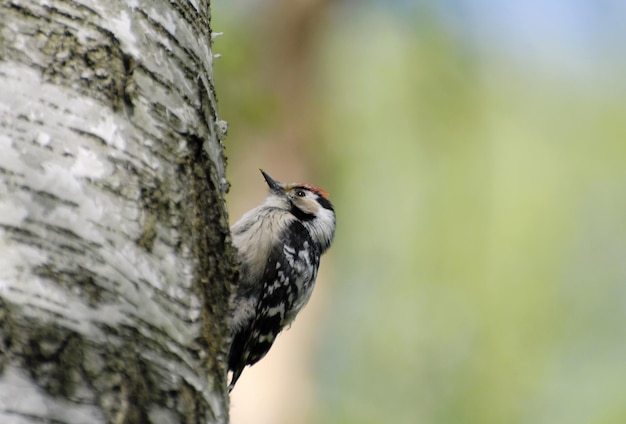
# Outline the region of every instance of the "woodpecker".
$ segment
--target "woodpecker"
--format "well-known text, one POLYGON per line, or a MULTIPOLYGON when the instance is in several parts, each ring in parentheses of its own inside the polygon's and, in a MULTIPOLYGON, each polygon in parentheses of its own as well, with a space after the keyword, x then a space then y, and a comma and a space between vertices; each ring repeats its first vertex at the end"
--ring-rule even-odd
POLYGON ((240 266, 240 279, 232 303, 232 321, 231 334, 232 340, 228 356, 228 367, 232 374, 229 391, 231 391, 246 366, 254 364, 264 357, 270 349, 276 337, 286 326, 290 325, 298 313, 308 301, 312 293, 317 275, 321 255, 330 247, 334 237, 336 222, 335 212, 326 192, 308 184, 285 184, 274 180, 268 174, 260 170, 269 188, 269 194, 263 203, 245 214, 231 229, 233 242, 238 251, 240 266))

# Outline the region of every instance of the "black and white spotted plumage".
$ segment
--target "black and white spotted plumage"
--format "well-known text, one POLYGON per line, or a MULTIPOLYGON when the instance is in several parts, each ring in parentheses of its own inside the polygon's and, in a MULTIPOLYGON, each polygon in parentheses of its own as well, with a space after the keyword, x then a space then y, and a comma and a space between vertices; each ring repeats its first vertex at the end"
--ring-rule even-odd
POLYGON ((238 250, 241 276, 233 304, 232 329, 232 341, 228 358, 228 366, 232 374, 229 390, 233 388, 245 366, 252 365, 264 357, 271 347, 277 335, 294 320, 298 313, 308 301, 313 290, 321 256, 332 243, 335 229, 335 215, 333 207, 325 192, 305 184, 280 184, 261 170, 270 188, 270 193, 263 204, 245 214, 231 229, 233 241, 238 250))

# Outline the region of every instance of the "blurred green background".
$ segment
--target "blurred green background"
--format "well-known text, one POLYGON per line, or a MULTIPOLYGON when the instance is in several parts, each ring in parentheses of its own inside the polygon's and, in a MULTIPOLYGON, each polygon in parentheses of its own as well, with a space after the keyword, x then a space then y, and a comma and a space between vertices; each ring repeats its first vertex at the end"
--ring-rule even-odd
MULTIPOLYGON (((289 381, 268 409, 291 408, 291 414, 266 418, 242 397, 234 403, 233 424, 244 423, 243 411, 255 417, 249 422, 354 424, 381 423, 626 423, 626 76, 626 3, 618 1, 428 1, 234 0, 213 2, 213 30, 226 33, 213 44, 214 51, 224 56, 215 65, 220 114, 230 125, 226 144, 231 192, 228 203, 233 221, 263 198, 265 189, 256 169, 261 167, 280 180, 309 181, 329 191, 338 214, 337 241, 323 260, 323 277, 314 296, 318 302, 306 351, 282 362, 305 358, 307 382, 289 381), (292 400, 305 395, 309 401, 292 400)), ((283 382, 265 379, 252 387, 252 398, 283 382)), ((289 333, 310 331, 296 323, 289 333)))

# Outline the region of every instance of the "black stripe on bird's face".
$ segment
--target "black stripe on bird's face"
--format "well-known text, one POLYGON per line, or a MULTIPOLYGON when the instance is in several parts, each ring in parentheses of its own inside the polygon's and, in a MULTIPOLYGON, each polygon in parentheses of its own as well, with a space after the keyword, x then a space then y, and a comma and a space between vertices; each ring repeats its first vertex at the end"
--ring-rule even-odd
POLYGON ((309 221, 314 220, 315 216, 314 214, 305 212, 298 208, 295 204, 291 203, 291 206, 290 211, 298 220, 303 221, 309 221))
POLYGON ((320 205, 324 208, 329 210, 334 211, 334 209, 330 201, 326 198, 322 196, 318 196, 317 200, 320 205))

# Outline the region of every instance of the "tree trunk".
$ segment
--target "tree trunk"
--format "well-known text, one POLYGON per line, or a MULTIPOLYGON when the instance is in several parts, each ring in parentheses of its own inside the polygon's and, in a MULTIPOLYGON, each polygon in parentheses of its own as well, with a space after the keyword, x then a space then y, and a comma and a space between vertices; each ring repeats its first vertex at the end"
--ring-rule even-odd
POLYGON ((226 189, 221 141, 224 123, 218 120, 212 77, 209 3, 204 1, 16 0, 0 4, 0 423, 224 423, 229 420, 224 358, 227 340, 228 301, 236 274, 235 252, 231 244, 223 195, 226 189))

